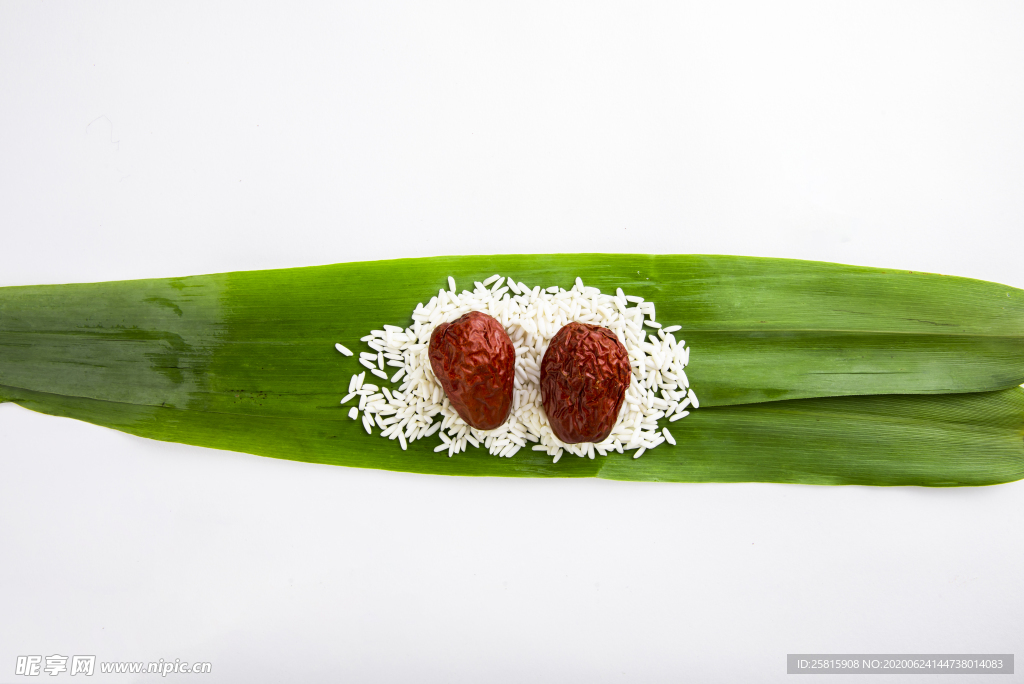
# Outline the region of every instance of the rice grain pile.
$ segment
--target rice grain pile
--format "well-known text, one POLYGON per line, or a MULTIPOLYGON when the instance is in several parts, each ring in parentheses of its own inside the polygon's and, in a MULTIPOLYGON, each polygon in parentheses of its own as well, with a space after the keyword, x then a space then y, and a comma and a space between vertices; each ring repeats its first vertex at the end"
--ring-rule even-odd
MULTIPOLYGON (((397 439, 404 450, 409 442, 439 434, 441 443, 434 451, 447 451, 449 456, 483 444, 494 456, 511 457, 530 442, 533 450, 546 452, 557 463, 564 452, 590 458, 610 452, 634 451, 634 459, 666 441, 676 444, 667 426, 659 431, 657 420, 667 417, 671 423, 687 416, 699 403, 685 373, 691 350, 673 336, 680 326, 663 327, 655 319, 655 304, 617 289, 616 295, 602 294, 599 289, 585 286, 579 277, 572 289, 533 287, 496 275, 475 284, 474 290, 457 293, 454 278, 448 277, 449 290, 442 290, 426 304, 418 303, 412 314, 413 326, 406 328, 388 325, 361 338, 373 352, 359 352, 359 362, 368 370, 352 376, 343 404, 358 398, 358 404, 347 413, 352 420, 360 420, 369 435, 378 427, 383 438, 397 439), (632 369, 631 383, 617 421, 609 437, 600 443, 564 444, 551 431, 542 403, 540 388, 540 364, 552 336, 570 321, 603 326, 612 330, 627 349, 632 369), (475 310, 489 314, 504 326, 514 345, 516 356, 513 408, 507 421, 495 430, 483 431, 471 427, 454 411, 432 371, 427 352, 433 328, 475 310), (366 381, 368 371, 385 382, 402 382, 396 390, 366 381)), ((353 354, 339 343, 338 352, 353 354)))

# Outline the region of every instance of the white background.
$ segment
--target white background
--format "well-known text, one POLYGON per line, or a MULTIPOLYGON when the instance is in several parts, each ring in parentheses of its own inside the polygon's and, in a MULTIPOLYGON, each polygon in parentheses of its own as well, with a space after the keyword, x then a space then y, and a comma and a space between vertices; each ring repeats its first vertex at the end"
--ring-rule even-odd
MULTIPOLYGON (((0 285, 110 280, 458 253, 588 251, 740 254, 803 258, 957 274, 1024 287, 1024 10, 1020 3, 535 3, 277 3, 32 4, 0 4, 0 285)), ((515 682, 784 681, 788 652, 1012 652, 1024 660, 1024 483, 960 490, 842 488, 756 484, 706 485, 446 478, 310 465, 152 441, 3 404, 0 411, 0 682, 13 681, 17 654, 95 654, 101 660, 206 660, 214 664, 204 681, 515 682)))

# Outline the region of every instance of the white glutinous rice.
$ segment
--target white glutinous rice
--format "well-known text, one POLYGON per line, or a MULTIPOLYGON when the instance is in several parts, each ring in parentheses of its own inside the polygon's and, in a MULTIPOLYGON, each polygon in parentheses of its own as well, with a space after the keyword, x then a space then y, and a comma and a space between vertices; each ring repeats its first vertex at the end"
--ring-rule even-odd
MULTIPOLYGON (((577 278, 572 289, 532 287, 497 274, 475 284, 474 290, 456 293, 454 277, 448 276, 449 290, 442 289, 426 303, 416 304, 409 327, 386 325, 359 339, 372 351, 359 353, 358 362, 382 381, 382 387, 365 382, 366 370, 352 376, 344 402, 358 396, 358 406, 348 410, 349 418, 360 419, 369 435, 378 426, 382 438, 396 440, 403 450, 411 442, 436 435, 441 441, 434 450, 452 456, 472 447, 485 448, 493 455, 511 458, 522 448, 546 452, 556 464, 566 451, 584 459, 632 450, 636 459, 663 443, 677 443, 667 427, 659 427, 658 421, 675 422, 687 416, 700 405, 683 369, 689 364, 689 347, 674 335, 682 326, 655 323, 655 303, 625 293, 619 287, 614 295, 604 294, 577 278), (608 438, 599 443, 565 444, 555 437, 544 411, 539 384, 541 362, 551 338, 570 321, 603 326, 614 332, 627 351, 633 372, 618 419, 608 438), (428 356, 429 339, 436 325, 453 321, 469 311, 481 311, 495 318, 506 328, 516 352, 513 407, 507 422, 492 431, 473 429, 454 411, 432 371, 428 356)), ((339 343, 337 350, 350 357, 353 353, 339 343)))
POLYGON ((339 352, 346 356, 353 356, 353 352, 343 345, 339 343, 336 343, 335 346, 338 352, 339 352))

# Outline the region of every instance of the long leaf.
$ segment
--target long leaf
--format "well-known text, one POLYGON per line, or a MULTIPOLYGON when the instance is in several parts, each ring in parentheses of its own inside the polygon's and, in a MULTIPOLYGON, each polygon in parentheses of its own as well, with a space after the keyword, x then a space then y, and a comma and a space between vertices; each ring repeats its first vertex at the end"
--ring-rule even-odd
POLYGON ((953 430, 916 414, 929 397, 869 398, 806 403, 777 401, 806 397, 867 394, 984 392, 1024 383, 1024 292, 1006 286, 952 277, 796 261, 731 257, 623 255, 543 255, 417 259, 156 280, 0 289, 0 397, 48 413, 71 416, 145 436, 293 459, 421 472, 504 475, 596 475, 623 479, 808 481, 886 484, 980 484, 1020 478, 1020 409, 1014 394, 930 398, 977 416, 953 430), (570 286, 576 275, 607 292, 619 287, 657 302, 659 321, 678 324, 692 348, 690 378, 706 407, 673 428, 681 445, 673 451, 664 447, 633 463, 620 456, 596 462, 561 462, 554 469, 544 456, 521 452, 512 461, 474 454, 439 458, 423 443, 404 453, 348 420, 337 402, 357 364, 332 350, 336 340, 355 348, 357 338, 385 323, 405 324, 415 302, 427 299, 453 275, 463 289, 497 271, 532 285, 570 286), (910 422, 883 439, 887 415, 865 420, 861 409, 894 401, 910 422), (852 444, 844 461, 835 461, 836 448, 814 451, 813 444, 852 444), (882 460, 863 451, 877 438, 890 456, 882 460), (915 453, 904 435, 915 434, 914 421, 925 421, 915 453), (968 459, 961 450, 983 438, 986 451, 968 459), (779 402, 755 406, 727 406, 752 402, 779 402), (669 453, 685 454, 675 466, 669 453))
POLYGON ((361 425, 332 408, 307 417, 216 412, 105 401, 9 389, 8 398, 31 410, 82 420, 143 437, 316 463, 449 475, 529 477, 593 477, 633 481, 732 482, 749 481, 826 484, 954 486, 998 484, 1024 478, 1024 390, 1017 388, 987 393, 948 395, 888 395, 807 399, 701 409, 671 427, 678 445, 664 444, 637 460, 629 452, 590 459, 565 456, 555 465, 544 453, 523 450, 510 460, 472 451, 451 457, 431 451, 434 443, 423 439, 402 452, 395 442, 366 435, 361 425))

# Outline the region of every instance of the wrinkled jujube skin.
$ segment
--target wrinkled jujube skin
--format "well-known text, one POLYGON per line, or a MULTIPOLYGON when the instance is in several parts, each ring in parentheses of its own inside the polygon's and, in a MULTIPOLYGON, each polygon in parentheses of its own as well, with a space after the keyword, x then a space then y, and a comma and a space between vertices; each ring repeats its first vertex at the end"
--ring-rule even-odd
POLYGON ((570 322, 559 330, 550 343, 541 363, 540 382, 543 405, 554 433, 563 442, 572 444, 584 442, 601 442, 609 435, 616 421, 630 383, 631 371, 626 349, 611 330, 599 326, 570 322))
POLYGON ((438 325, 431 335, 428 353, 432 369, 455 411, 472 427, 483 430, 491 430, 503 424, 509 415, 513 401, 515 352, 513 344, 501 323, 489 315, 474 310, 452 322, 438 325))

